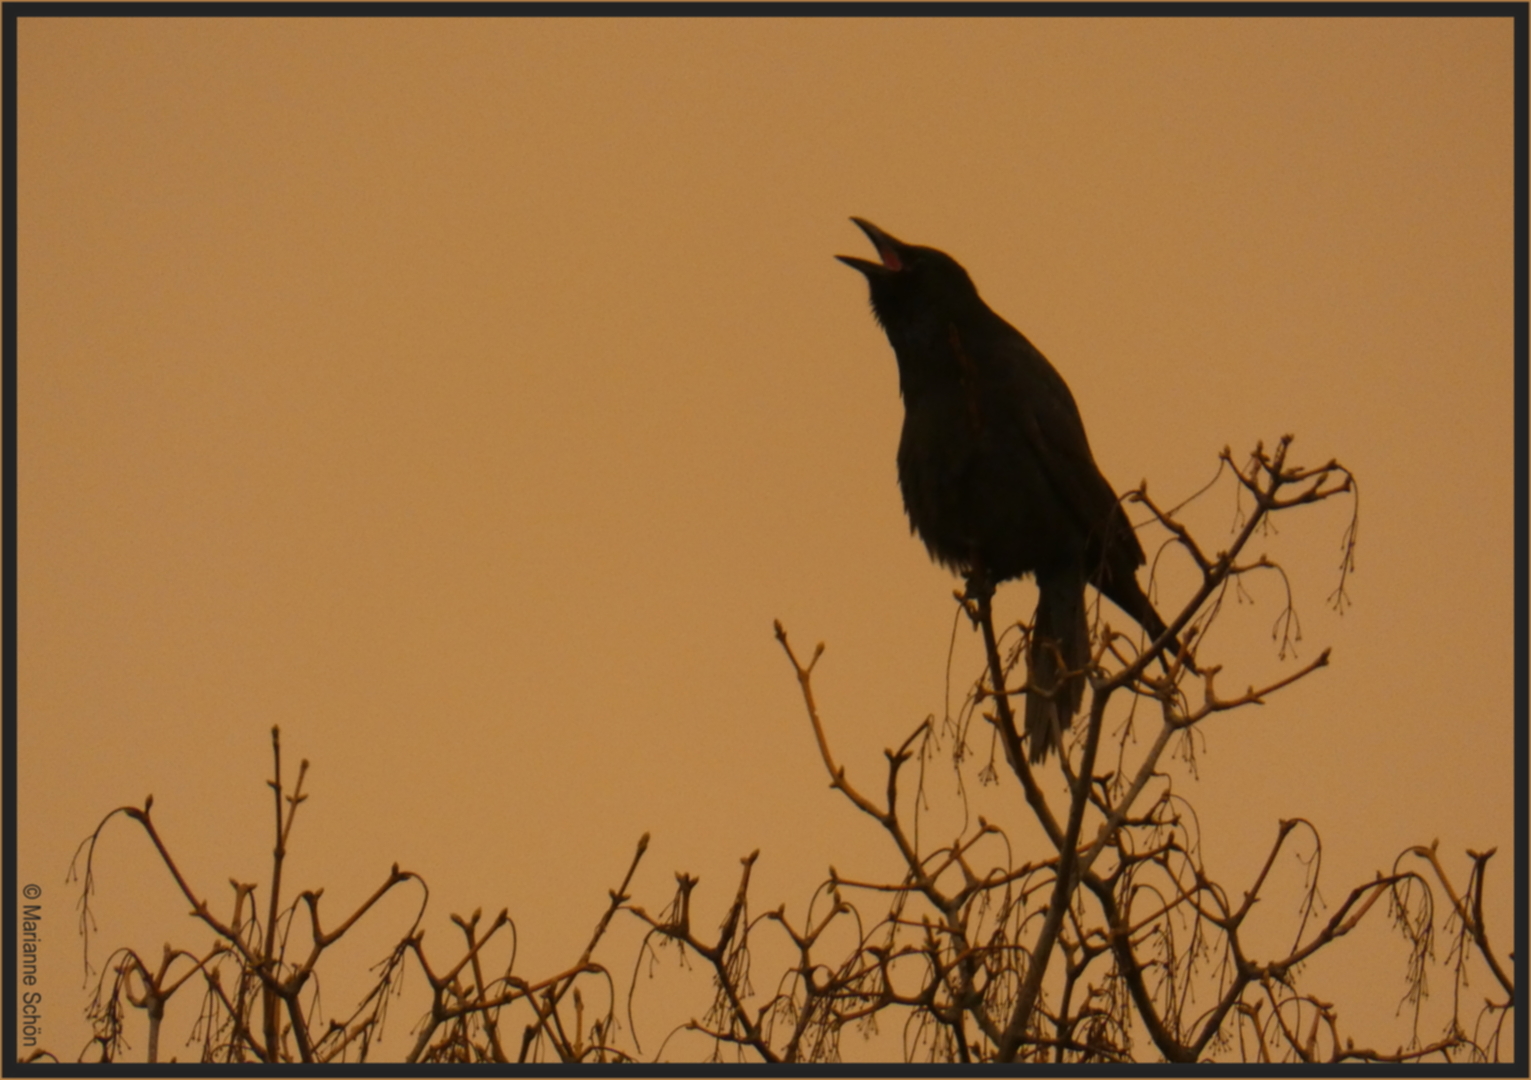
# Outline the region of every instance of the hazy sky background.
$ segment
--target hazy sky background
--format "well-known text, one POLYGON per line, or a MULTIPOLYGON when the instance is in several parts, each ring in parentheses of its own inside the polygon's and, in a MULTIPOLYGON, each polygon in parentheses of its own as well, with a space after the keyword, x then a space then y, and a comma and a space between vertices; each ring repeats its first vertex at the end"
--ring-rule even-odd
MULTIPOLYGON (((156 821, 191 881, 226 914, 230 879, 266 882, 271 848, 269 727, 281 724, 288 768, 313 762, 286 877, 290 891, 320 886, 336 919, 401 863, 431 883, 426 945, 457 955, 449 913, 508 907, 521 932, 520 972, 538 978, 573 962, 644 830, 654 839, 632 891, 651 912, 666 905, 681 869, 701 876, 699 925, 710 927, 734 891, 740 857, 759 847, 753 907, 800 914, 830 864, 860 877, 897 873, 884 836, 828 788, 791 671, 770 633, 779 617, 803 653, 826 641, 815 684, 835 749, 855 780, 880 791, 884 749, 945 707, 954 582, 908 534, 893 470, 901 413, 893 355, 867 309, 865 281, 831 256, 871 253, 851 213, 963 261, 988 301, 1045 351, 1071 385, 1105 476, 1174 504, 1212 477, 1218 454, 1295 433, 1294 461, 1342 460, 1360 480, 1360 548, 1345 615, 1329 610, 1349 503, 1291 515, 1257 547, 1287 566, 1304 631, 1297 659, 1280 659, 1269 634, 1284 595, 1272 577, 1229 613, 1200 655, 1225 667, 1224 692, 1285 674, 1332 645, 1333 666, 1267 703, 1212 723, 1182 791, 1198 808, 1207 867, 1235 895, 1250 883, 1282 817, 1307 817, 1324 835, 1323 894, 1332 906, 1408 846, 1435 840, 1465 882, 1464 848, 1495 848, 1489 917, 1502 953, 1512 951, 1512 25, 1509 19, 257 20, 23 19, 19 53, 19 875, 45 889, 47 1046, 71 1060, 86 1040, 70 854, 106 811, 154 793, 156 821)), ((206 946, 142 837, 119 820, 100 856, 97 961, 115 944, 206 946)), ((1359 1042, 1394 1046, 1405 948, 1380 930, 1311 973, 1359 1042)), ((1225 544, 1234 508, 1225 487, 1190 513, 1206 547, 1225 544)), ((952 708, 981 663, 975 636, 957 631, 952 708)), ((409 918, 401 901, 351 962, 370 964, 409 918)), ((993 820, 1025 818, 1015 783, 979 794, 993 820)), ((1029 618, 1035 592, 1027 582, 1002 589, 1000 615, 1029 618)), ((1190 586, 1171 558, 1157 594, 1166 616, 1190 586)), ((1289 941, 1296 900, 1271 903, 1272 950, 1289 941)), ((419 1010, 400 1005, 389 1030, 402 1044, 419 1010)), ((948 766, 936 765, 931 797, 952 801, 948 766)), ((625 987, 632 944, 609 955, 625 987)))

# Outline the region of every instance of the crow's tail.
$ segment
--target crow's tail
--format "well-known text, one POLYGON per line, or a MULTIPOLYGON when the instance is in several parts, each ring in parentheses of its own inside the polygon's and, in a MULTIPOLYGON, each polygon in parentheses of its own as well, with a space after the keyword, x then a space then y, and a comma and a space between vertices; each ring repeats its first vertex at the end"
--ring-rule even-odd
POLYGON ((1038 575, 1039 595, 1028 656, 1028 689, 1025 712, 1025 725, 1031 763, 1040 765, 1052 749, 1061 745, 1062 733, 1070 727, 1081 703, 1089 654, 1089 639, 1083 575, 1065 573, 1054 575, 1038 575))

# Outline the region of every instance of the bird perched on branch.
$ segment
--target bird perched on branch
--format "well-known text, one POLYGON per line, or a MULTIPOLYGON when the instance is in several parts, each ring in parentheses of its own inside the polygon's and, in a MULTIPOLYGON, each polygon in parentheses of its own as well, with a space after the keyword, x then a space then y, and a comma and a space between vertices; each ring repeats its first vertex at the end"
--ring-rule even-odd
POLYGON ((895 353, 906 414, 897 457, 899 482, 912 531, 920 536, 933 559, 967 578, 970 592, 1031 573, 1040 591, 1028 656, 1030 687, 1026 700, 1025 725, 1031 762, 1040 764, 1059 743, 1079 707, 1090 653, 1084 588, 1087 581, 1138 622, 1153 640, 1167 628, 1135 579, 1146 558, 1116 495, 1094 462, 1078 408, 1064 380, 1035 346, 984 302, 963 266, 938 249, 904 243, 864 219, 852 218, 875 246, 879 260, 836 256, 867 277, 872 308, 895 353))

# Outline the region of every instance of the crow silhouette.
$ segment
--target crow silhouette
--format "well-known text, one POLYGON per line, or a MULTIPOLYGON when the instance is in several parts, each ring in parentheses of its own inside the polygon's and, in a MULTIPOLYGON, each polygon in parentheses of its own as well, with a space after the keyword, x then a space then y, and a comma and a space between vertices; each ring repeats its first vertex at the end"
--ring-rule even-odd
POLYGON ((897 360, 905 417, 897 457, 898 477, 908 518, 934 560, 966 577, 971 591, 1033 573, 1040 591, 1028 656, 1031 689, 1026 698, 1025 727, 1031 762, 1043 762, 1079 709, 1090 652, 1084 586, 1089 582, 1157 639, 1167 628, 1135 578, 1145 555, 1116 496, 1093 459, 1080 413, 1064 379, 1033 344, 985 303, 964 268, 940 249, 903 243, 866 220, 851 218, 875 245, 880 260, 836 256, 866 276, 874 315, 885 331, 897 360))

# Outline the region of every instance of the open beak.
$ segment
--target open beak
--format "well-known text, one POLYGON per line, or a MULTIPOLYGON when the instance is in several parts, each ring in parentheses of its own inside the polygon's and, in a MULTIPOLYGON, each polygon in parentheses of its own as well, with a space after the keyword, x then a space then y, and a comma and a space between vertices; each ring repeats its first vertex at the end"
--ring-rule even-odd
POLYGON ((857 224, 873 243, 881 260, 877 262, 856 257, 840 255, 834 257, 868 276, 893 273, 902 270, 905 264, 900 254, 907 246, 868 221, 852 216, 851 221, 857 224))

